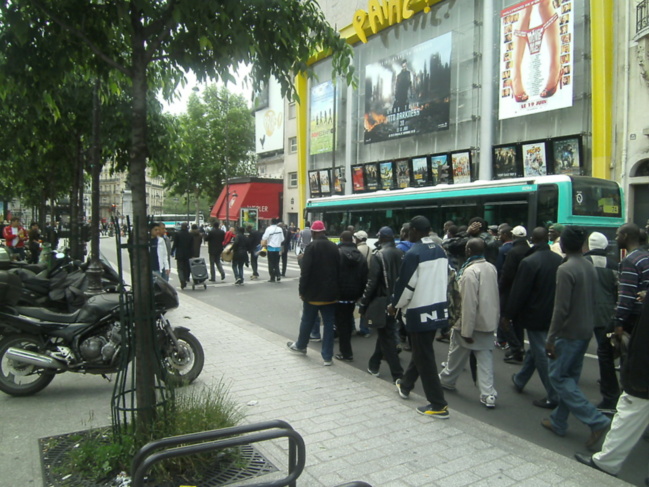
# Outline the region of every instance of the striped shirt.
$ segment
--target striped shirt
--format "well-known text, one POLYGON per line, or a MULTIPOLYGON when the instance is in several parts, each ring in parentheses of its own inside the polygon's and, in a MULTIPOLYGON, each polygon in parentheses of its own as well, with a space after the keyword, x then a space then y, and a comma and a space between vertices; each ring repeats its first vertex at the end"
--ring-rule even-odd
POLYGON ((625 324, 630 318, 634 318, 640 315, 642 304, 637 299, 637 292, 649 289, 649 251, 638 248, 628 254, 626 258, 619 264, 619 274, 618 299, 615 316, 619 326, 625 324))

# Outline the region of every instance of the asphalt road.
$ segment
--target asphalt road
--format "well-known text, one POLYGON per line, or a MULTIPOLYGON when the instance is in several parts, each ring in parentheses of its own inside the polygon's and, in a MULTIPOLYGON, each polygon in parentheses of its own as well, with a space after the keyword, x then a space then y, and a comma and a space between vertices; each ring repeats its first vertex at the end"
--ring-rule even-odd
MULTIPOLYGON (((583 445, 589 434, 590 429, 571 416, 567 435, 561 439, 540 426, 541 419, 548 416, 550 411, 532 406, 532 400, 544 397, 544 389, 536 374, 528 384, 523 393, 516 393, 511 382, 511 375, 519 369, 519 365, 508 364, 503 361, 504 351, 494 350, 495 385, 498 392, 497 407, 489 410, 479 403, 479 390, 474 386, 468 370, 458 379, 457 392, 447 392, 446 397, 451 411, 456 410, 510 433, 571 458, 576 451, 587 452, 583 445)), ((256 281, 248 280, 252 270, 244 268, 246 283, 242 286, 235 286, 230 264, 225 264, 226 280, 221 282, 217 276, 217 283, 209 283, 205 291, 202 286, 193 291, 190 286, 181 292, 174 267, 171 282, 176 285, 182 301, 182 294, 186 293, 214 307, 216 317, 221 309, 274 332, 290 340, 297 339, 301 309, 301 302, 298 297, 298 284, 299 270, 295 257, 290 254, 286 277, 279 283, 269 283, 265 259, 259 259, 261 278, 256 281)), ((627 461, 620 475, 621 479, 636 485, 644 485, 649 455, 649 441, 640 440, 627 461)), ((591 340, 580 383, 582 390, 592 402, 597 403, 600 399, 597 381, 599 376, 594 344, 591 340)), ((375 337, 368 338, 352 337, 354 362, 342 364, 335 361, 334 366, 353 366, 366 371, 368 360, 375 348, 375 337)), ((102 253, 112 262, 116 262, 116 250, 112 239, 101 238, 102 253)), ((448 344, 436 342, 434 346, 438 364, 446 360, 448 344)), ((377 379, 367 374, 367 380, 391 380, 389 370, 385 362, 381 368, 381 377, 377 379)), ((410 357, 409 352, 401 352, 402 366, 406 367, 410 357)), ((320 343, 311 343, 309 353, 320 353, 320 343)), ((413 391, 423 396, 423 391, 419 382, 413 391)), ((201 249, 201 255, 207 259, 207 246, 201 249)))

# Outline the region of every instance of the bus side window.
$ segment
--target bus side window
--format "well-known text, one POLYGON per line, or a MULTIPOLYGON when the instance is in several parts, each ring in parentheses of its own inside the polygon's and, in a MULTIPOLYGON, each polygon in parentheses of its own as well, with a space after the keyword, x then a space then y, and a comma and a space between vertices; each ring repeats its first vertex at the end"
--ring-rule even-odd
POLYGON ((537 219, 536 220, 537 225, 544 226, 549 222, 553 223, 557 222, 558 208, 558 187, 554 184, 548 184, 546 185, 539 185, 538 190, 537 219))

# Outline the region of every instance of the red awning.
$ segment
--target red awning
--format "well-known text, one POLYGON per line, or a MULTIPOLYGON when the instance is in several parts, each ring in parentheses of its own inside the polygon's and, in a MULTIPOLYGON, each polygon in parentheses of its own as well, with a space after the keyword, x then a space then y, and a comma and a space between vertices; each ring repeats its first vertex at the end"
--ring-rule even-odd
POLYGON ((229 208, 226 215, 226 209, 225 202, 227 188, 223 189, 211 211, 210 216, 223 221, 227 219, 234 221, 239 220, 240 208, 258 208, 258 219, 265 219, 280 218, 280 200, 283 189, 283 184, 256 182, 249 182, 245 183, 231 183, 229 186, 229 208))

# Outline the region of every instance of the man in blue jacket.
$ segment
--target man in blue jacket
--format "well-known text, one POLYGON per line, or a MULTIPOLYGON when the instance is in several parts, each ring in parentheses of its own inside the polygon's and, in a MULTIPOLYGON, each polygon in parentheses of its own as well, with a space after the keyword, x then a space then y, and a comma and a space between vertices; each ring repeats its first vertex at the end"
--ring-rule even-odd
POLYGON ((420 376, 426 397, 430 404, 417 408, 418 413, 438 419, 445 419, 449 417, 448 407, 438 375, 433 347, 436 330, 448 326, 448 309, 447 292, 449 263, 445 251, 428 237, 431 227, 429 220, 423 216, 415 216, 410 222, 410 230, 409 239, 413 244, 412 248, 405 254, 388 311, 393 316, 398 309, 405 318, 406 328, 411 337, 412 355, 411 361, 402 379, 396 381, 398 393, 403 399, 407 399, 418 377, 420 376))

